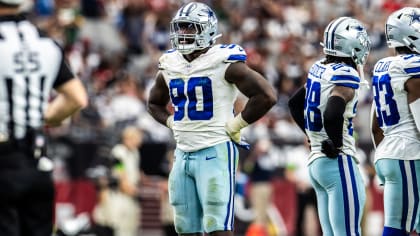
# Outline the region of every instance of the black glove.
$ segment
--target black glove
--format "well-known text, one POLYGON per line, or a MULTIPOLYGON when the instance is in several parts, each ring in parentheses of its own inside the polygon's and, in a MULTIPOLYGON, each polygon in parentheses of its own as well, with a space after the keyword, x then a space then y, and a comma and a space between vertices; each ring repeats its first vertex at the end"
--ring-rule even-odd
POLYGON ((331 139, 327 139, 321 142, 322 147, 321 145, 321 150, 327 157, 332 158, 337 158, 338 154, 340 153, 340 149, 335 146, 331 139))

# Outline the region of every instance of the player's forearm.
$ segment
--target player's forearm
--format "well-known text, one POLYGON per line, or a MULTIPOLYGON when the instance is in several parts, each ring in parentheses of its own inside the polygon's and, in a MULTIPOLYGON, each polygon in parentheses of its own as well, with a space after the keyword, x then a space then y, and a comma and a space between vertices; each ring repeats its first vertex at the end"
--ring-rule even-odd
POLYGON ((148 111, 151 116, 157 121, 163 125, 167 126, 167 122, 168 118, 171 114, 166 108, 166 106, 163 106, 155 104, 149 102, 148 105, 148 111))
POLYGON ((345 110, 346 102, 342 97, 336 96, 331 96, 328 100, 326 109, 323 115, 324 123, 324 128, 328 136, 337 148, 341 147, 343 144, 343 129, 344 119, 343 115, 345 110))
POLYGON ((373 134, 373 138, 375 146, 376 147, 378 146, 383 139, 384 137, 382 132, 374 132, 373 134))
POLYGON ((378 146, 383 139, 384 138, 383 131, 380 127, 379 127, 377 118, 375 114, 375 110, 376 108, 374 104, 376 103, 373 103, 371 109, 371 137, 373 142, 375 146, 375 148, 378 146))
POLYGON ((305 133, 304 111, 305 93, 306 91, 304 87, 303 87, 297 91, 290 99, 288 103, 288 106, 292 117, 301 130, 305 133))
POLYGON ((256 121, 265 115, 276 103, 276 98, 273 96, 263 94, 261 95, 257 95, 249 98, 248 102, 246 104, 244 110, 240 113, 242 114, 242 118, 249 124, 250 124, 256 121))
POLYGON ((63 94, 59 94, 48 106, 46 111, 44 115, 44 120, 47 125, 51 125, 53 126, 60 125, 62 121, 76 112, 86 106, 86 103, 78 102, 68 98, 64 95, 63 94))

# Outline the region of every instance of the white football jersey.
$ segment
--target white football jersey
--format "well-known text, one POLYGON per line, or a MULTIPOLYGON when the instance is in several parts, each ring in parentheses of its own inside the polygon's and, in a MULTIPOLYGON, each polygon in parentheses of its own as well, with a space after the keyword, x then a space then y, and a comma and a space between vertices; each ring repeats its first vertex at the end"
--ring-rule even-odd
POLYGON ((407 98, 407 92, 405 89, 405 82, 412 77, 420 78, 420 55, 412 54, 408 55, 401 55, 385 58, 378 61, 375 65, 373 72, 372 84, 374 97, 374 102, 376 109, 376 117, 379 125, 384 133, 384 138, 377 148, 375 154, 375 161, 382 158, 388 158, 406 160, 420 159, 420 134, 416 127, 414 119, 409 109, 407 98))
POLYGON ((322 64, 322 60, 313 64, 309 71, 306 86, 305 110, 304 111, 306 132, 310 140, 311 146, 311 152, 309 162, 310 163, 317 158, 325 156, 321 151, 321 142, 329 138, 324 128, 323 121, 323 117, 330 94, 335 86, 340 86, 349 87, 355 89, 355 94, 352 100, 347 103, 344 114, 343 133, 343 146, 342 151, 346 154, 351 156, 356 159, 355 154, 356 153, 355 142, 353 135, 353 125, 352 121, 356 114, 356 109, 358 98, 358 91, 360 84, 360 79, 357 71, 352 67, 343 63, 338 63, 322 64))
POLYGON ((163 75, 169 90, 170 96, 174 110, 174 123, 173 127, 174 137, 177 143, 177 147, 183 151, 190 152, 216 145, 216 144, 230 140, 224 128, 226 122, 234 117, 234 103, 238 94, 238 90, 235 85, 225 80, 225 71, 231 63, 246 60, 246 53, 240 46, 233 44, 228 45, 215 45, 206 52, 190 62, 185 59, 182 54, 175 50, 170 50, 161 56, 159 63, 159 68, 163 75))

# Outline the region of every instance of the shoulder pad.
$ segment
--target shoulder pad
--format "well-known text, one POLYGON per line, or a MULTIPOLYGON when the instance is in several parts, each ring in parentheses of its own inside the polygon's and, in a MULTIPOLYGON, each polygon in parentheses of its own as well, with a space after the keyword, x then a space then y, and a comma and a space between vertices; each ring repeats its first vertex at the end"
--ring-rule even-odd
POLYGON ((217 51, 218 54, 223 58, 223 62, 228 63, 238 62, 240 61, 245 62, 247 58, 247 55, 245 51, 241 46, 234 44, 219 44, 214 46, 217 51))
POLYGON ((359 88, 360 80, 358 72, 352 67, 347 65, 343 65, 343 66, 338 67, 335 69, 330 81, 336 85, 340 86, 349 87, 355 89, 359 88))
POLYGON ((403 58, 405 63, 404 64, 403 72, 412 77, 420 75, 420 55, 414 54, 410 54, 412 55, 405 55, 403 58))
POLYGON ((171 63, 171 61, 173 61, 176 54, 176 49, 170 49, 160 56, 158 64, 158 69, 161 70, 165 70, 171 63))

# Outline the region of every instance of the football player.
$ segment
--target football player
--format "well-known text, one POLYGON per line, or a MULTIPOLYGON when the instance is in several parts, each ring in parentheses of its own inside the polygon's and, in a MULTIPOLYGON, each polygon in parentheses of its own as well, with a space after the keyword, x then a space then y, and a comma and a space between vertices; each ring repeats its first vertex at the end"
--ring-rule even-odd
POLYGON ((264 77, 248 67, 245 63, 247 56, 243 48, 234 44, 225 45, 215 44, 216 40, 220 35, 217 31, 217 19, 213 10, 203 3, 191 2, 181 7, 170 22, 170 37, 173 48, 161 56, 159 63, 159 70, 148 101, 148 111, 159 122, 172 129, 176 143, 175 158, 169 178, 169 198, 174 210, 174 222, 176 230, 180 235, 200 235, 204 232, 218 236, 233 235, 234 204, 233 199, 238 154, 237 145, 241 142, 240 130, 262 117, 276 102, 276 95, 273 88, 264 77), (233 109, 238 90, 249 98, 243 110, 235 116, 233 109), (175 114, 169 112, 166 106, 170 100, 175 114))
POLYGON ((387 19, 385 32, 388 46, 395 49, 396 55, 381 59, 374 65, 372 82, 374 98, 373 108, 376 115, 372 115, 372 132, 376 147, 375 158, 375 169, 384 187, 384 225, 383 236, 405 236, 415 228, 419 213, 420 177, 420 68, 420 8, 407 7, 394 12, 387 19))
POLYGON ((306 133, 310 141, 311 151, 308 162, 309 171, 311 182, 316 192, 319 218, 324 236, 343 235, 352 236, 361 234, 360 224, 365 200, 365 190, 361 175, 357 167, 358 161, 355 155, 356 151, 352 121, 355 116, 359 90, 364 81, 360 78, 363 73, 363 66, 366 61, 370 48, 370 41, 363 25, 358 20, 348 17, 341 17, 329 23, 324 32, 323 50, 326 55, 325 59, 320 60, 314 63, 309 71, 306 85, 297 92, 289 101, 289 106, 292 116, 301 129, 306 133))

